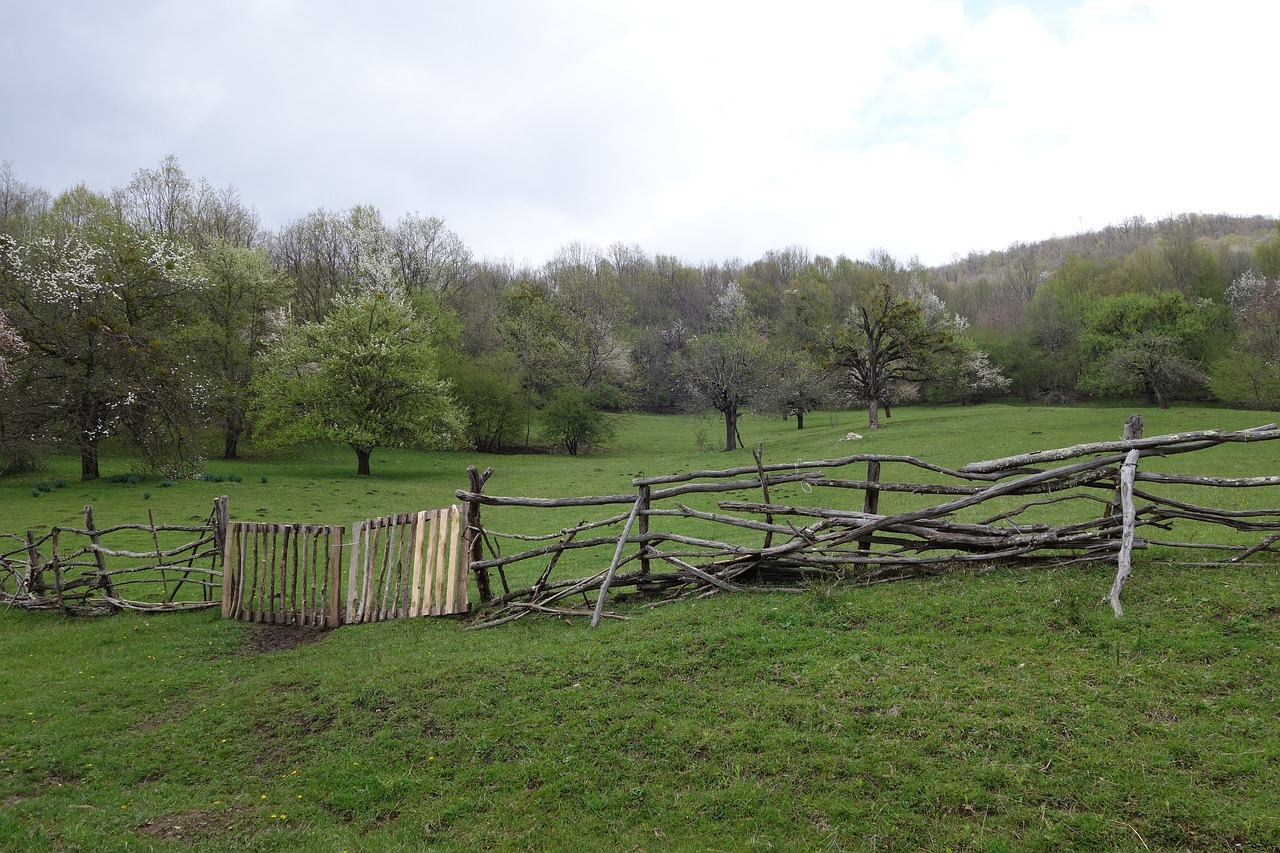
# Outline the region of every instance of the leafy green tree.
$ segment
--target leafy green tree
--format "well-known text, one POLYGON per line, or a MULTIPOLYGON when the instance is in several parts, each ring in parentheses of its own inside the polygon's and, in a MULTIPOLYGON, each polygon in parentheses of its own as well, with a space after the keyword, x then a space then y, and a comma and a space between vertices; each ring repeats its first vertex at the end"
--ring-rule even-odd
POLYGON ((1161 291, 1154 293, 1129 293, 1096 300, 1088 311, 1079 339, 1083 369, 1079 385, 1085 392, 1100 394, 1144 394, 1151 403, 1167 409, 1173 396, 1190 391, 1203 385, 1208 378, 1199 368, 1200 357, 1205 352, 1212 314, 1208 305, 1193 305, 1181 292, 1161 291))
POLYGON ((580 451, 590 446, 600 446, 613 438, 617 434, 614 420, 599 408, 591 390, 575 385, 567 385, 555 390, 541 413, 541 432, 544 437, 563 447, 571 455, 578 455, 580 451))
POLYGON ((196 291, 196 313, 185 334, 205 383, 204 405, 216 418, 223 433, 223 459, 238 459, 239 442, 249 427, 250 388, 259 362, 273 332, 273 314, 285 304, 288 286, 282 274, 275 269, 264 250, 242 248, 214 238, 198 256, 204 272, 203 281, 196 291))
POLYGON ((482 356, 453 358, 446 367, 447 376, 454 389, 455 396, 466 415, 468 444, 479 452, 497 452, 520 443, 528 421, 517 361, 510 353, 499 351, 482 356))
POLYGON ((319 323, 309 323, 287 329, 254 383, 257 434, 263 447, 283 447, 316 440, 349 445, 357 455, 357 474, 369 475, 371 453, 375 447, 407 447, 433 449, 455 446, 465 433, 465 416, 456 403, 448 383, 438 378, 436 356, 428 331, 401 299, 378 290, 338 298, 329 316, 319 323))

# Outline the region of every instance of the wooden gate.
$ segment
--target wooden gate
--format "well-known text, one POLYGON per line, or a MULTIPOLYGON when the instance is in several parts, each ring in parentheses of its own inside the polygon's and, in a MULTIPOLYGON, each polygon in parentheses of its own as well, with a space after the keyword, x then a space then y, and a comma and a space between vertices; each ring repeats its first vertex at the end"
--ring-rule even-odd
POLYGON ((458 505, 446 508, 386 517, 359 522, 354 525, 348 580, 345 619, 347 623, 370 622, 409 617, 446 615, 469 612, 468 563, 461 546, 462 514, 458 505))
POLYGON ((331 628, 341 624, 341 552, 344 530, 341 526, 247 522, 227 522, 223 548, 222 616, 226 618, 283 625, 331 628))
POLYGON ((251 622, 329 628, 349 623, 372 622, 409 617, 446 615, 469 612, 468 563, 462 541, 462 513, 458 506, 360 521, 352 526, 351 542, 343 543, 345 527, 323 525, 227 522, 223 548, 222 616, 251 622), (343 547, 351 548, 346 590, 342 589, 341 554, 343 547))

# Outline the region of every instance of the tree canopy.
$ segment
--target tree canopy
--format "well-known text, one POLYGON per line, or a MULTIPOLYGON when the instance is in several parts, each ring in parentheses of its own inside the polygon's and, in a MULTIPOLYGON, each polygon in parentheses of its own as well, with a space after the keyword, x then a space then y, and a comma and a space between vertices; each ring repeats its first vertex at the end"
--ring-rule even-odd
POLYGON ((438 378, 436 356, 426 330, 405 302, 378 291, 340 298, 331 314, 319 322, 288 327, 268 355, 264 368, 255 381, 257 437, 264 446, 278 448, 316 440, 349 445, 357 455, 357 474, 369 475, 371 453, 377 447, 447 448, 458 444, 465 430, 464 416, 453 397, 448 383, 438 378))

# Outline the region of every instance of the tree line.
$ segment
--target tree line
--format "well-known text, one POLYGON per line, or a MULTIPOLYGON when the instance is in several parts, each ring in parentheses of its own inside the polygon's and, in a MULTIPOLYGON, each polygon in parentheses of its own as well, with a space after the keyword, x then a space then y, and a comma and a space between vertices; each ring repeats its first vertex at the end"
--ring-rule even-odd
POLYGON ((101 442, 116 435, 136 447, 147 465, 179 477, 196 471, 215 431, 223 458, 236 458, 246 437, 267 448, 322 440, 351 446, 360 473, 367 473, 374 447, 468 447, 487 452, 551 445, 572 454, 610 439, 612 411, 714 411, 724 423, 723 450, 739 446, 738 418, 749 410, 795 419, 819 408, 865 406, 872 428, 898 404, 918 400, 970 403, 1008 394, 1049 401, 1083 395, 1145 393, 1158 402, 1211 393, 1234 404, 1280 406, 1270 360, 1280 341, 1264 320, 1275 298, 1280 237, 1226 234, 1210 247, 1188 221, 1184 233, 1136 223, 1157 235, 1120 259, 1071 253, 1052 261, 1030 246, 936 270, 877 251, 865 259, 817 257, 793 245, 748 262, 737 259, 695 264, 619 242, 606 248, 571 242, 540 266, 478 257, 440 219, 412 212, 391 223, 372 205, 312 213, 269 230, 235 189, 192 180, 171 156, 106 193, 80 185, 57 194, 23 183, 7 162, 0 173, 0 472, 27 469, 50 453, 78 450, 83 478, 98 477, 101 442))

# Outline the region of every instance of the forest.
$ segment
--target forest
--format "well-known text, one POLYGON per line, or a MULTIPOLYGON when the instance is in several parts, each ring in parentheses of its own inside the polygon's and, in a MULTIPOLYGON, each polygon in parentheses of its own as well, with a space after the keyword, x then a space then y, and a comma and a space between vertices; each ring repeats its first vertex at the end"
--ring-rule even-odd
POLYGON ((98 478, 103 447, 129 446, 146 467, 176 478, 197 474, 206 454, 236 459, 248 444, 265 450, 318 440, 352 448, 359 474, 369 474, 372 449, 468 447, 483 452, 536 449, 576 454, 609 442, 613 411, 709 411, 722 426, 707 448, 733 450, 742 443, 737 419, 744 412, 773 413, 803 427, 807 412, 862 407, 873 429, 899 405, 919 401, 965 405, 1003 397, 1057 406, 1091 398, 1140 397, 1163 408, 1179 400, 1217 400, 1237 408, 1280 409, 1280 220, 1261 216, 1182 214, 1151 222, 1136 216, 1104 229, 971 255, 934 268, 880 251, 860 259, 814 255, 794 244, 751 259, 690 262, 633 245, 569 243, 541 265, 478 257, 440 219, 414 212, 391 221, 369 204, 338 211, 319 209, 271 230, 236 189, 190 178, 172 155, 109 191, 79 186, 54 191, 25 183, 7 161, 0 170, 0 474, 33 469, 52 453, 78 454, 83 479, 98 478))

